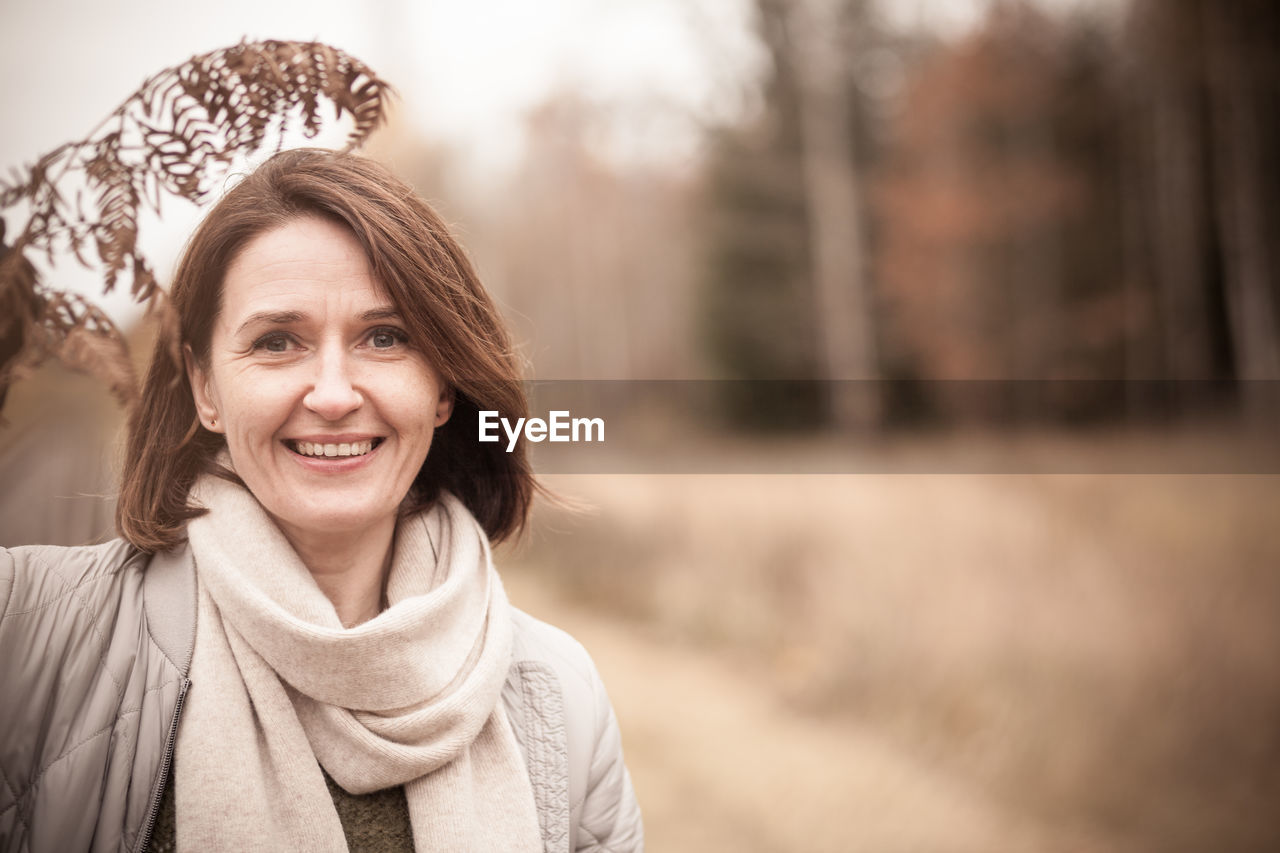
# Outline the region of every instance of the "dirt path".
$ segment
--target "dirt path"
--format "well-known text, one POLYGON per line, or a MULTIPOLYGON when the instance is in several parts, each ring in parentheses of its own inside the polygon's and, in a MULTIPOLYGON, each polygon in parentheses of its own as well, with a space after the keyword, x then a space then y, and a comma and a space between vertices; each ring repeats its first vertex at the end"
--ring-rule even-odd
POLYGON ((760 682, 717 657, 667 643, 593 613, 555 600, 528 576, 512 570, 505 581, 514 603, 576 635, 590 650, 608 686, 622 726, 628 761, 645 814, 649 849, 669 853, 684 851, 900 851, 1097 850, 1102 845, 1079 837, 1071 839, 1002 810, 954 780, 896 750, 873 733, 847 725, 810 720, 786 708, 760 682))

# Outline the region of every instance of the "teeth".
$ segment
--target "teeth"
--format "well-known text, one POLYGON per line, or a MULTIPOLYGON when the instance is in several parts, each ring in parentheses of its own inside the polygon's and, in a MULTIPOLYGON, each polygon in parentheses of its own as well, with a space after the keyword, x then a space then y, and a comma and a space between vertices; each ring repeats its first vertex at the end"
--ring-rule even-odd
POLYGON ((303 441, 296 441, 292 443, 295 450, 302 455, 316 457, 360 456, 369 453, 374 445, 372 440, 347 443, 323 443, 303 441))

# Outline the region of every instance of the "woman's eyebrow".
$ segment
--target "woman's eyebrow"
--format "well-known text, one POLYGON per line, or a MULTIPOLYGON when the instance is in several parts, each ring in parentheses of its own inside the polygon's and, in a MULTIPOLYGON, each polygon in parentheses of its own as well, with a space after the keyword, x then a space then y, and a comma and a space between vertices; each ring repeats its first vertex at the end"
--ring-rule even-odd
POLYGON ((262 323, 270 325, 282 325, 296 323, 303 319, 303 313, 296 311, 265 311, 252 314, 239 326, 236 333, 238 334, 251 325, 262 323))
POLYGON ((377 308, 364 312, 360 315, 360 320, 364 322, 370 322, 382 320, 400 319, 400 312, 392 306, 377 308))

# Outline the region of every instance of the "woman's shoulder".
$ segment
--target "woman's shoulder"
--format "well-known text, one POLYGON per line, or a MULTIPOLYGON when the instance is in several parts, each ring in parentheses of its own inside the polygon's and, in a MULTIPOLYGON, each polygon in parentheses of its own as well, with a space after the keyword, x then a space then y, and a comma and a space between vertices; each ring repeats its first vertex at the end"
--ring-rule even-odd
POLYGON ((564 719, 571 757, 590 757, 600 743, 603 732, 616 724, 611 704, 603 681, 591 656, 583 645, 566 631, 538 619, 519 609, 513 608, 515 631, 512 675, 521 685, 526 702, 541 707, 553 717, 564 719))
MULTIPOLYGON (((7 781, 9 800, 0 800, 0 837, 58 838, 58 843, 35 842, 35 849, 88 849, 90 833, 120 832, 147 802, 184 681, 184 671, 163 656, 156 625, 148 616, 146 581, 158 560, 119 539, 101 545, 82 547, 25 546, 0 550, 0 685, 0 720, 0 773, 7 781), (65 822, 50 809, 69 802, 78 804, 77 821, 65 822)), ((193 632, 194 623, 182 626, 187 637, 193 632)))
POLYGON ((566 632, 513 607, 514 643, 512 666, 507 688, 515 693, 507 698, 509 704, 523 709, 517 721, 529 726, 531 720, 541 720, 550 725, 549 732, 561 731, 566 741, 574 783, 571 787, 580 788, 602 729, 608 726, 612 718, 612 710, 600 676, 592 659, 583 645, 566 632))
MULTIPOLYGON (((527 708, 517 719, 517 727, 528 726, 530 718, 548 720, 551 724, 532 734, 546 743, 558 742, 563 748, 562 759, 567 777, 568 823, 573 850, 642 850, 643 831, 640 813, 623 756, 617 721, 602 680, 588 651, 570 634, 513 607, 515 634, 513 671, 526 705, 541 706, 541 713, 527 708)), ((554 775, 541 771, 537 755, 527 754, 532 780, 554 775)), ((516 734, 528 753, 530 732, 516 734)))
POLYGON ((132 561, 146 556, 125 540, 117 538, 100 544, 79 546, 27 545, 0 548, 0 571, 4 571, 6 577, 23 572, 52 572, 67 579, 87 580, 105 573, 117 572, 132 561))
POLYGON ((122 576, 144 568, 147 556, 121 538, 97 545, 69 547, 65 546, 23 546, 0 549, 0 613, 9 615, 17 611, 28 612, 49 606, 58 601, 70 597, 85 606, 90 606, 97 590, 113 587, 122 576))
POLYGON ((527 662, 539 662, 547 664, 560 675, 591 685, 599 679, 594 663, 584 646, 567 632, 537 618, 518 608, 513 607, 514 637, 514 659, 516 663, 527 662))

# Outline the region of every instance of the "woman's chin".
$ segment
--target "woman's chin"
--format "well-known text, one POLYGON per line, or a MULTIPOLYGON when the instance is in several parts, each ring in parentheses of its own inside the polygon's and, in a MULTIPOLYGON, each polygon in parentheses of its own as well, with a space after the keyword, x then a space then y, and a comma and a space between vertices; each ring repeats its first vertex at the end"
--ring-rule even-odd
POLYGON ((272 513, 278 524, 291 540, 302 538, 312 541, 350 540, 384 527, 388 532, 393 531, 396 519, 395 511, 363 509, 346 507, 314 507, 303 513, 296 510, 281 514, 272 513))

